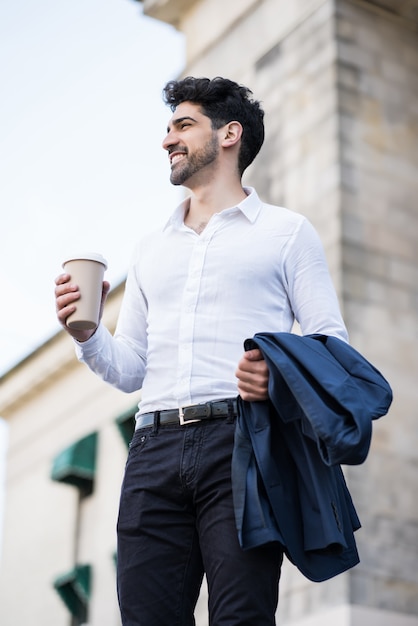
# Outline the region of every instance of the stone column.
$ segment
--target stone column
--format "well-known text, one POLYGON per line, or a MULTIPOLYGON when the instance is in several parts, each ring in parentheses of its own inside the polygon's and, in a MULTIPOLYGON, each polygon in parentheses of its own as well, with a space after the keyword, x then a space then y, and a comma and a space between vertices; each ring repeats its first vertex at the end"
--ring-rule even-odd
POLYGON ((284 568, 279 609, 280 626, 378 626, 418 626, 418 429, 416 423, 418 408, 418 202, 418 0, 370 2, 362 0, 209 0, 160 1, 146 0, 143 7, 148 14, 170 22, 186 34, 187 58, 184 74, 229 77, 250 86, 266 110, 266 143, 244 181, 255 185, 263 199, 305 214, 320 232, 353 346, 373 362, 392 383, 395 399, 389 415, 376 422, 370 456, 362 467, 344 468, 349 486, 364 527, 356 535, 362 563, 349 572, 319 586, 304 580, 290 564, 284 568))

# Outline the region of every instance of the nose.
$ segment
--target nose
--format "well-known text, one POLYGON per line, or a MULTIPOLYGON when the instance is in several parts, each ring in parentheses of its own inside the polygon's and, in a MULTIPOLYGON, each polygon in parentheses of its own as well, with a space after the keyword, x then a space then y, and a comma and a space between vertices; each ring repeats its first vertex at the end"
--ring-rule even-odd
POLYGON ((162 143, 162 148, 165 150, 169 150, 171 146, 175 145, 178 142, 175 138, 175 134, 173 130, 174 129, 168 129, 167 133, 162 143))

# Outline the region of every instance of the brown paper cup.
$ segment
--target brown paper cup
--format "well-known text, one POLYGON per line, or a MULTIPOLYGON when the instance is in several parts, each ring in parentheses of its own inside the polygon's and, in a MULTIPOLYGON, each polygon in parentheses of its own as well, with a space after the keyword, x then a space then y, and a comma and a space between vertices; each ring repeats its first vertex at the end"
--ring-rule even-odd
POLYGON ((80 298, 76 303, 76 311, 69 316, 66 321, 66 325, 73 330, 91 330, 96 328, 98 324, 102 292, 102 286, 104 273, 107 268, 107 262, 100 254, 90 253, 89 254, 75 255, 64 262, 62 266, 66 273, 70 274, 71 278, 71 283, 78 285, 80 292, 80 298))

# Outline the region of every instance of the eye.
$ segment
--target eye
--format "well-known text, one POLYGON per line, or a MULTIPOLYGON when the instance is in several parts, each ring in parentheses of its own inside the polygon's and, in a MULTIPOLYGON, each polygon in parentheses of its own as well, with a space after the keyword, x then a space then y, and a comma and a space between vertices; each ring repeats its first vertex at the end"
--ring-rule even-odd
POLYGON ((190 122, 183 122, 181 125, 181 129, 183 129, 190 126, 191 125, 190 122))

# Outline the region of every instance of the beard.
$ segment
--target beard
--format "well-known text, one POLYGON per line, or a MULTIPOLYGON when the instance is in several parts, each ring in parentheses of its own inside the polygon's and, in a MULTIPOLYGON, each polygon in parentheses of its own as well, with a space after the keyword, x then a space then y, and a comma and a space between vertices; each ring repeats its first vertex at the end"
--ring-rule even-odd
POLYGON ((219 144, 217 135, 214 132, 211 139, 201 148, 191 154, 187 153, 185 157, 175 165, 171 172, 170 181, 173 185, 183 185, 187 180, 207 166, 211 164, 217 159, 219 152, 219 144))

